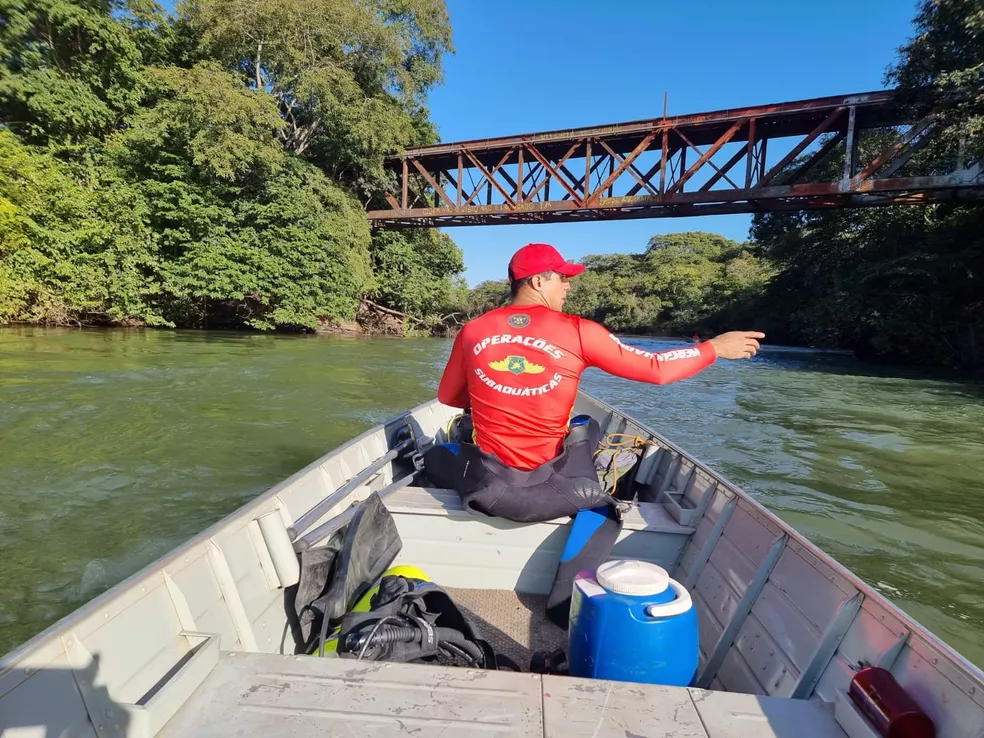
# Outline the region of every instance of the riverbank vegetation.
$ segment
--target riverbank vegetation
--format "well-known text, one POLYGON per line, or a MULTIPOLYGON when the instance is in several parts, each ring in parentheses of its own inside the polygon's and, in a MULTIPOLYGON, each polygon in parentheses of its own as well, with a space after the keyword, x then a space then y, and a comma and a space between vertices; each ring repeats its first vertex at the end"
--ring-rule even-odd
POLYGON ((255 0, 199 0, 178 2, 171 14, 150 0, 0 0, 0 322, 305 329, 341 324, 354 318, 360 306, 383 304, 425 326, 459 300, 462 258, 454 242, 436 231, 371 234, 364 208, 379 205, 388 182, 381 165, 385 152, 438 140, 425 106, 427 91, 442 80, 441 59, 451 48, 450 24, 444 0, 255 0))
MULTIPOLYGON (((0 322, 84 325, 132 325, 303 330, 453 331, 463 320, 504 302, 509 288, 500 281, 464 288, 462 253, 449 237, 435 230, 370 231, 364 209, 386 206, 382 195, 392 184, 382 166, 385 153, 438 140, 426 106, 427 92, 442 80, 442 57, 453 49, 445 0, 181 0, 171 12, 148 0, 0 0, 0 322)), ((738 243, 707 232, 654 236, 641 253, 588 256, 567 307, 623 333, 674 335, 708 334, 733 328, 762 328, 774 342, 856 349, 862 356, 915 363, 966 367, 984 364, 984 220, 981 209, 964 205, 757 214, 746 242, 738 243)), ((984 0, 924 0, 917 9, 912 37, 885 79, 919 104, 922 94, 950 93, 959 101, 949 112, 965 135, 940 141, 925 162, 971 161, 984 152, 984 0)), ((832 149, 827 164, 837 167, 844 152, 832 149)))

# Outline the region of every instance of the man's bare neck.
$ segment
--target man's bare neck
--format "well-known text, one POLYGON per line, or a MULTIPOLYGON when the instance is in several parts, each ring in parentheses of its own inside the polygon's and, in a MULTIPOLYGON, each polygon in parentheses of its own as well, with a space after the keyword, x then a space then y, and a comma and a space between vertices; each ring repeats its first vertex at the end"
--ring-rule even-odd
POLYGON ((528 292, 523 292, 512 299, 510 306, 515 307, 527 307, 534 306, 549 307, 539 294, 535 292, 530 293, 528 292))

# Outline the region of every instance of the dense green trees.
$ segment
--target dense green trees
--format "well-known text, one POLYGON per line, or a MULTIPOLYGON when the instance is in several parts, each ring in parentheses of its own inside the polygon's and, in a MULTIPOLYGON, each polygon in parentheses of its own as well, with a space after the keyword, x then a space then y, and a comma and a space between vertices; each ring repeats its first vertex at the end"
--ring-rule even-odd
POLYGON ((441 79, 441 56, 452 47, 444 0, 198 0, 178 3, 172 16, 148 0, 0 0, 0 321, 305 328, 352 318, 360 298, 373 297, 414 317, 413 325, 426 327, 460 300, 461 253, 452 241, 439 233, 371 234, 364 218, 364 207, 379 199, 387 182, 381 160, 388 151, 437 140, 425 107, 426 91, 441 79))
MULTIPOLYGON (((776 266, 778 277, 769 285, 764 314, 774 337, 784 341, 854 348, 863 356, 924 364, 976 367, 984 365, 984 210, 979 206, 945 204, 929 207, 898 207, 857 211, 841 210, 760 215, 755 218, 751 235, 760 244, 761 254, 776 266)), ((899 175, 951 170, 954 160, 967 166, 984 155, 984 0, 924 0, 919 7, 912 39, 901 47, 899 62, 886 75, 886 83, 898 86, 916 106, 931 96, 945 94, 951 102, 942 115, 950 124, 948 133, 915 158, 899 175)), ((869 161, 882 141, 862 139, 860 157, 869 161)), ((831 153, 830 166, 843 159, 843 149, 831 153)))
MULTIPOLYGON (((582 259, 588 270, 573 280, 565 310, 600 322, 618 333, 657 335, 691 335, 695 332, 711 334, 738 327, 752 327, 763 322, 758 312, 765 291, 774 275, 772 264, 758 256, 756 244, 736 242, 715 234, 700 231, 653 236, 642 254, 591 255, 582 259)), ((470 317, 509 302, 509 286, 504 280, 481 283, 469 294, 466 309, 470 317)))
POLYGON ((734 319, 756 298, 770 277, 769 267, 755 253, 750 244, 740 244, 715 234, 697 232, 654 236, 642 254, 598 256, 587 257, 583 262, 589 267, 584 276, 576 280, 569 296, 567 310, 602 322, 612 330, 630 333, 654 333, 687 334, 719 330, 734 319))
MULTIPOLYGON (((508 284, 487 281, 469 292, 461 281, 462 254, 449 237, 434 230, 370 232, 364 208, 385 207, 382 194, 390 183, 381 163, 386 152, 438 140, 426 107, 427 92, 442 80, 442 57, 453 46, 445 0, 180 0, 169 13, 152 0, 0 0, 0 321, 308 329, 351 319, 364 299, 407 315, 406 326, 424 331, 454 324, 506 301, 508 284)), ((701 334, 736 328, 761 328, 772 341, 853 348, 870 357, 967 367, 984 363, 984 220, 979 206, 933 206, 756 215, 748 242, 738 243, 704 232, 653 237, 643 253, 589 256, 567 307, 626 333, 701 334)), ((953 104, 944 113, 959 131, 920 153, 903 171, 916 174, 979 160, 984 150, 984 0, 922 0, 914 20, 914 32, 885 78, 916 106, 943 92, 953 104)), ((869 159, 884 141, 875 136, 860 141, 861 160, 869 159)), ((827 164, 839 168, 843 151, 833 150, 827 164)))

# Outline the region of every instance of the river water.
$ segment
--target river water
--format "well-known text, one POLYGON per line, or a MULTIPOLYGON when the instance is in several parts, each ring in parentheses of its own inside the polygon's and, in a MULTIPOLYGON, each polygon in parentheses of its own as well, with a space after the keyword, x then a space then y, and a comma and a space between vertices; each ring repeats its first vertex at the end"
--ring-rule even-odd
MULTIPOLYGON (((371 426, 433 396, 451 342, 432 339, 360 339, 150 330, 80 331, 0 328, 0 654, 5 652, 324 453, 371 426)), ((589 369, 581 387, 655 428, 722 473, 879 590, 974 663, 984 666, 984 481, 984 385, 895 370, 876 370, 846 357, 767 347, 750 362, 719 362, 690 380, 662 387, 636 384, 589 369)), ((670 346, 662 341, 631 340, 644 348, 670 346)))

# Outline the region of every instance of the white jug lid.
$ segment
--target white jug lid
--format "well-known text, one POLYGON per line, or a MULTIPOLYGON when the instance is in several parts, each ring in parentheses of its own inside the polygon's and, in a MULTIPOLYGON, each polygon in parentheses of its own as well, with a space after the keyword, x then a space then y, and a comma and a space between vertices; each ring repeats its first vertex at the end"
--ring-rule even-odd
POLYGON ((596 573, 596 578, 599 584, 607 590, 615 593, 639 596, 649 596, 664 593, 669 586, 670 578, 666 570, 659 566, 650 562, 635 560, 612 560, 599 566, 596 573))

